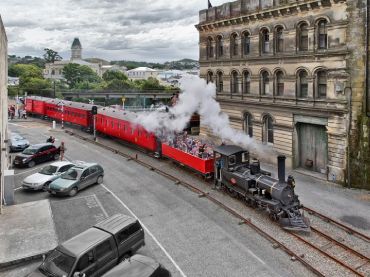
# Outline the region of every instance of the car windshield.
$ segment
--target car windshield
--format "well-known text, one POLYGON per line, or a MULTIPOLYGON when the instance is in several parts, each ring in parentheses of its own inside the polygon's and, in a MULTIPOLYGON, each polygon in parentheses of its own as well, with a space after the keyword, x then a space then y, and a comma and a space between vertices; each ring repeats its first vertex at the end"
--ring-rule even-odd
POLYGON ((26 148, 22 153, 27 155, 31 155, 35 154, 38 150, 37 148, 26 148))
POLYGON ((56 172, 58 168, 58 167, 50 165, 47 166, 43 168, 39 171, 40 174, 51 175, 55 173, 56 173, 56 172))
POLYGON ((49 254, 43 263, 39 266, 39 270, 44 273, 48 276, 54 276, 61 277, 68 276, 72 269, 73 265, 75 261, 75 258, 67 255, 55 249, 49 254))
POLYGON ((21 136, 19 135, 12 135, 12 140, 18 141, 23 140, 25 139, 21 136))
POLYGON ((64 179, 71 180, 75 180, 79 179, 80 175, 81 177, 82 171, 80 170, 78 170, 74 168, 72 168, 67 171, 67 172, 63 174, 61 178, 64 179))

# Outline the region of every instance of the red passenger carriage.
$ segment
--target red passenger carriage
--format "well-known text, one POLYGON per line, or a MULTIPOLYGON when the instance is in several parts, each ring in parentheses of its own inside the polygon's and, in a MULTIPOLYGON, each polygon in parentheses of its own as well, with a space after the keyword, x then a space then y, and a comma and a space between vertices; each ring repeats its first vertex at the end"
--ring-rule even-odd
POLYGON ((157 152, 159 147, 158 142, 156 136, 152 133, 145 130, 142 126, 135 124, 131 122, 135 115, 133 113, 119 110, 111 108, 100 108, 97 115, 96 122, 96 130, 102 133, 118 138, 137 145, 141 147, 149 150, 153 152, 157 152))
POLYGON ((30 96, 26 98, 25 108, 27 113, 42 115, 45 115, 45 103, 49 98, 42 97, 36 96, 30 96))

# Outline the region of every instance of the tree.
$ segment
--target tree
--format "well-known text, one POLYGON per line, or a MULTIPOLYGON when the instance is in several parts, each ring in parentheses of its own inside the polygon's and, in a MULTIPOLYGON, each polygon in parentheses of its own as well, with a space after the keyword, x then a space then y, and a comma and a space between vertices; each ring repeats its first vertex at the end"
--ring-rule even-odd
POLYGON ((51 49, 47 48, 44 49, 45 53, 43 56, 46 62, 51 63, 55 63, 53 62, 58 61, 62 60, 62 57, 58 54, 59 53, 51 49))
POLYGON ((10 64, 8 71, 8 75, 12 77, 26 78, 31 77, 43 78, 42 71, 43 70, 39 67, 35 65, 31 64, 12 64, 11 66, 10 64))
POLYGON ((104 81, 120 80, 125 81, 129 78, 123 73, 119 71, 118 71, 109 70, 105 72, 102 77, 104 81))
POLYGON ((63 67, 63 75, 66 80, 67 83, 71 89, 74 88, 78 88, 80 83, 97 83, 101 82, 101 78, 89 67, 85 65, 80 65, 75 63, 71 63, 63 67))

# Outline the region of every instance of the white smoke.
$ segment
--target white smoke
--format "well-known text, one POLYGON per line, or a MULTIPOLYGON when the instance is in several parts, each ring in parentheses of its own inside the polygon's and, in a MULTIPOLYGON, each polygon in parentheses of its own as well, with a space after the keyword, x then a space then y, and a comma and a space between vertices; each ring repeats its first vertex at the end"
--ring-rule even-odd
POLYGON ((196 76, 188 75, 181 79, 180 87, 182 92, 179 96, 179 100, 175 106, 170 108, 168 113, 159 111, 145 112, 138 113, 136 119, 134 119, 135 123, 141 125, 146 129, 157 134, 180 132, 185 128, 193 113, 196 112, 201 116, 202 124, 210 129, 215 136, 219 137, 222 141, 229 142, 247 149, 252 153, 259 155, 270 155, 274 153, 270 147, 258 143, 243 132, 236 130, 231 127, 228 115, 222 112, 219 103, 215 100, 216 94, 216 89, 214 83, 207 84, 206 81, 196 76))

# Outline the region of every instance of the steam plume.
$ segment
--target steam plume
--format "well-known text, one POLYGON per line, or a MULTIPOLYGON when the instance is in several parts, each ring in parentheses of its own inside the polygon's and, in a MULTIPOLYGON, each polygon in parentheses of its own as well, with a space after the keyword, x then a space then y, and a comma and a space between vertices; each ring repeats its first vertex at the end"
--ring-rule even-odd
POLYGON ((138 113, 136 119, 134 119, 135 123, 142 125, 146 129, 157 134, 180 132, 185 128, 191 117, 194 112, 198 112, 202 120, 202 124, 208 127, 214 135, 218 137, 223 141, 228 141, 247 149, 252 153, 259 155, 270 155, 274 153, 271 148, 258 143, 252 138, 240 131, 231 128, 228 115, 222 112, 219 103, 215 100, 216 94, 216 89, 213 83, 208 84, 202 79, 198 77, 190 75, 182 78, 180 86, 182 92, 179 97, 179 101, 175 106, 170 108, 168 113, 157 111, 138 113))

